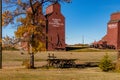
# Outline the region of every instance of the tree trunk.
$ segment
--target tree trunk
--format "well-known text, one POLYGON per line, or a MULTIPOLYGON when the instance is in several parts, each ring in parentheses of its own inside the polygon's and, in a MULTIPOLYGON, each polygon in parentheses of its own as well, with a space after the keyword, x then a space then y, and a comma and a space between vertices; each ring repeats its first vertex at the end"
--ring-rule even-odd
POLYGON ((120 50, 118 50, 117 56, 117 60, 119 60, 120 58, 120 50))
POLYGON ((0 41, 0 69, 2 69, 2 46, 0 41))
POLYGON ((34 53, 32 53, 34 52, 30 53, 30 68, 34 68, 34 53))
POLYGON ((2 20, 1 22, 2 18, 2 13, 1 6, 2 2, 0 2, 0 69, 2 69, 2 20))

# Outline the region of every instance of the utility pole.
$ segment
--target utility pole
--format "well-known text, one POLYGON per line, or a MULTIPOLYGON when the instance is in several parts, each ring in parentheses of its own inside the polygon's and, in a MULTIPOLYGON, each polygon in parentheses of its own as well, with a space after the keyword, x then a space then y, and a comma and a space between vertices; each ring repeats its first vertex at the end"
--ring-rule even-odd
POLYGON ((84 46, 84 34, 82 37, 82 43, 84 46))
POLYGON ((0 1, 0 69, 2 69, 2 19, 1 21, 2 17, 2 8, 1 10, 2 6, 2 1, 0 1))

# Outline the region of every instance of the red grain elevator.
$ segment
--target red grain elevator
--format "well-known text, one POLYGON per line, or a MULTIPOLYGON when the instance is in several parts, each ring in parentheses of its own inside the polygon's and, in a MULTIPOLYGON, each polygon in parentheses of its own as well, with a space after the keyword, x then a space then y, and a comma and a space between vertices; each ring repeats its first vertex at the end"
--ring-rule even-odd
POLYGON ((103 44, 101 43, 106 42, 107 45, 114 45, 115 49, 120 49, 120 12, 116 12, 116 13, 111 14, 110 20, 107 24, 107 34, 96 44, 103 44))
POLYGON ((61 7, 59 3, 55 3, 51 5, 46 8, 46 35, 47 33, 46 42, 46 48, 48 51, 59 50, 65 50, 66 45, 65 44, 65 18, 62 14, 61 11, 61 7))
MULTIPOLYGON (((65 17, 62 15, 61 10, 61 5, 57 2, 48 6, 46 9, 46 15, 43 14, 42 10, 43 8, 39 2, 37 2, 33 4, 33 8, 36 9, 37 9, 37 11, 35 15, 35 22, 39 24, 38 25, 42 26, 42 31, 44 35, 42 35, 44 36, 39 38, 39 35, 38 37, 40 40, 41 41, 45 44, 46 50, 50 51, 61 50, 65 50, 66 47, 65 42, 65 17), (43 22, 44 20, 45 24, 40 22, 43 22)), ((27 10, 28 12, 32 12, 31 10, 33 9, 29 8, 27 10)), ((38 26, 38 30, 39 32, 39 28, 38 26)))

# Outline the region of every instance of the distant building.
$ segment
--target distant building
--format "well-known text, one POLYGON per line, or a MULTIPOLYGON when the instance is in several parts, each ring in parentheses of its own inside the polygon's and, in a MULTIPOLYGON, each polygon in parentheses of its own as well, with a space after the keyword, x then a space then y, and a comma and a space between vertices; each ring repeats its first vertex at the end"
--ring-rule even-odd
POLYGON ((111 14, 110 20, 107 25, 107 34, 99 41, 94 43, 94 45, 99 45, 97 46, 103 45, 101 46, 111 48, 120 49, 120 12, 116 12, 116 13, 111 14))

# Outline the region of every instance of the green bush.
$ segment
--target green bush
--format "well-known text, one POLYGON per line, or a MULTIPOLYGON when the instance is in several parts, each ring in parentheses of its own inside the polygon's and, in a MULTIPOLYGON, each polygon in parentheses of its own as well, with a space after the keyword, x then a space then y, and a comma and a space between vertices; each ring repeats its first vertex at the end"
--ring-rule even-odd
POLYGON ((114 69, 114 67, 111 60, 108 55, 107 53, 100 62, 99 67, 101 69, 103 69, 101 70, 107 72, 114 69))

